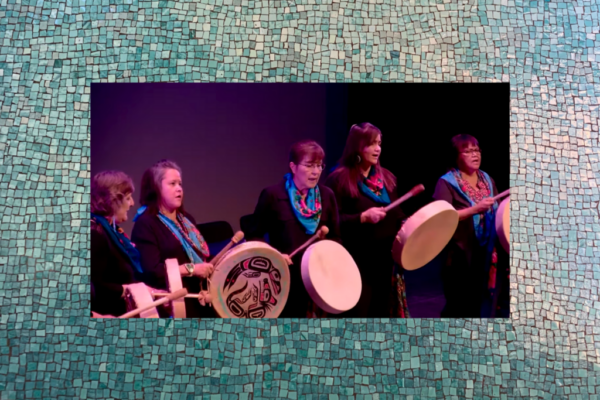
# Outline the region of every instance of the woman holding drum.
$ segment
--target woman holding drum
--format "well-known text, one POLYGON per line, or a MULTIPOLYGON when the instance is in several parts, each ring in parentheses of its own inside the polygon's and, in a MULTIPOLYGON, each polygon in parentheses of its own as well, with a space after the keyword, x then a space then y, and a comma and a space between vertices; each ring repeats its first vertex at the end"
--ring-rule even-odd
POLYGON ((352 125, 339 166, 330 176, 326 184, 334 190, 340 212, 340 227, 343 243, 354 259, 359 268, 362 279, 362 292, 357 306, 343 317, 378 318, 398 317, 403 318, 409 317, 402 271, 393 261, 391 251, 397 232, 406 216, 400 207, 394 207, 386 213, 384 207, 397 199, 396 178, 391 172, 381 166, 379 160, 381 153, 381 130, 369 123, 352 125), (391 284, 395 295, 390 295, 391 284))
POLYGON ((301 270, 304 251, 299 251, 291 259, 288 255, 300 247, 325 225, 330 230, 326 239, 340 242, 337 206, 333 192, 328 188, 317 184, 324 168, 323 160, 325 155, 323 149, 314 141, 305 140, 294 144, 291 148, 289 165, 291 172, 287 174, 282 182, 264 189, 261 193, 254 213, 257 222, 255 230, 247 235, 247 239, 262 240, 267 233, 270 245, 283 254, 290 267, 290 291, 285 307, 280 315, 281 318, 304 318, 326 315, 312 301, 304 285, 301 270))
MULTIPOLYGON (((134 219, 135 223, 131 236, 140 253, 145 283, 166 290, 170 290, 167 280, 167 269, 165 263, 166 259, 177 259, 180 276, 184 277, 182 286, 192 293, 200 293, 201 279, 209 277, 213 270, 213 265, 207 262, 210 255, 207 243, 197 229, 195 219, 184 211, 181 169, 173 161, 161 160, 146 171, 143 175, 140 202, 142 206, 134 219)), ((185 312, 187 317, 214 317, 214 313, 208 307, 204 307, 195 298, 185 298, 185 312)))
POLYGON ((508 289, 508 253, 498 251, 495 227, 495 214, 497 205, 493 197, 498 194, 494 180, 486 173, 479 169, 481 162, 481 153, 478 142, 473 136, 463 134, 455 136, 451 141, 453 168, 439 179, 433 196, 435 200, 444 200, 451 204, 459 213, 459 225, 448 247, 449 251, 446 264, 441 271, 446 300, 446 304, 441 316, 451 318, 507 317, 508 306, 506 293, 508 289), (506 303, 499 313, 497 309, 502 302, 506 303), (500 301, 493 296, 501 296, 500 301))
POLYGON ((127 304, 125 298, 127 285, 140 282, 142 278, 142 270, 138 251, 119 225, 127 220, 127 212, 133 204, 132 196, 134 189, 132 181, 125 173, 118 171, 105 171, 97 174, 93 177, 91 184, 91 288, 92 292, 91 307, 93 316, 112 315, 116 316, 124 314, 127 310, 127 304))

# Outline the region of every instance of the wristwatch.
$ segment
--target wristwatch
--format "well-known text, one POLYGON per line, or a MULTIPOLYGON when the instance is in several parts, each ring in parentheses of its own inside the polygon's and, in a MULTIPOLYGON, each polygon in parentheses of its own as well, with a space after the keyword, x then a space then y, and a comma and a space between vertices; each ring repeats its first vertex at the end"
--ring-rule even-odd
POLYGON ((189 277, 192 277, 194 274, 194 264, 190 263, 186 263, 185 266, 189 273, 189 277))

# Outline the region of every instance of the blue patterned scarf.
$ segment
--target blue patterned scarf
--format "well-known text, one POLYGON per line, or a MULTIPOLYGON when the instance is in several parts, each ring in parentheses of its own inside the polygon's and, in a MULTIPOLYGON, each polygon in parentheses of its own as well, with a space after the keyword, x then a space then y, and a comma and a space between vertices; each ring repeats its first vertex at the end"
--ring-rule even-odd
MULTIPOLYGON (((158 217, 161 222, 170 230, 183 246, 190 261, 194 263, 204 263, 210 254, 207 244, 201 234, 189 219, 179 213, 177 215, 178 224, 163 214, 159 212, 158 217)), ((146 206, 142 206, 138 211, 134 219, 134 223, 146 210, 146 206)))
POLYGON ((322 212, 321 198, 318 186, 309 190, 305 198, 302 197, 293 180, 293 175, 289 173, 284 176, 286 188, 293 209, 296 217, 305 228, 307 234, 314 234, 317 230, 322 212))
POLYGON ((118 226, 112 227, 105 217, 91 213, 91 219, 102 226, 104 230, 108 235, 111 241, 119 248, 123 255, 127 258, 129 262, 139 274, 142 274, 142 269, 140 261, 140 255, 138 250, 134 246, 121 227, 118 226))
POLYGON ((375 166, 372 166, 369 173, 367 177, 359 180, 358 185, 359 190, 368 197, 378 203, 385 205, 387 205, 391 203, 389 196, 384 184, 383 179, 380 174, 377 173, 375 166))
MULTIPOLYGON (((493 249, 496 234, 495 227, 495 215, 497 207, 497 203, 493 203, 495 205, 483 214, 483 220, 481 214, 476 214, 473 216, 473 220, 476 236, 481 246, 491 245, 493 249)), ((463 191, 458 183, 458 178, 460 173, 457 169, 453 169, 441 177, 446 181, 466 200, 468 201, 471 207, 476 205, 475 201, 472 199, 463 191)), ((490 190, 490 197, 493 197, 493 187, 490 176, 482 170, 479 171, 484 178, 490 190)))

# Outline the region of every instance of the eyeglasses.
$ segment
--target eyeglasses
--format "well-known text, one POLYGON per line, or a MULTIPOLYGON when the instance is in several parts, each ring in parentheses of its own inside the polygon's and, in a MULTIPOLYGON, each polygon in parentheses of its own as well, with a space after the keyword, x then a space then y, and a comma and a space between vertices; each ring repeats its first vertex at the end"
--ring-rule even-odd
POLYGON ((299 164, 309 169, 313 169, 316 168, 320 170, 324 170, 325 168, 325 164, 323 163, 321 164, 299 164))
POLYGON ((481 154, 481 150, 479 149, 470 149, 466 151, 462 151, 461 153, 469 155, 471 155, 471 156, 475 154, 481 154))

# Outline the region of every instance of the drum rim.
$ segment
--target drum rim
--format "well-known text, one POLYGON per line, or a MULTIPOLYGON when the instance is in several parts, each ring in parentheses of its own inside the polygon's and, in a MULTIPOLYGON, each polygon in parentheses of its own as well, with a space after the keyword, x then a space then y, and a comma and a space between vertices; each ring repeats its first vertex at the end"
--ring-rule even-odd
POLYGON ((416 213, 412 215, 400 229, 394 241, 392 251, 395 261, 399 258, 400 264, 405 269, 411 271, 421 268, 440 254, 452 239, 458 227, 459 221, 458 211, 449 203, 444 200, 440 200, 435 202, 430 203, 417 211, 416 213), (422 227, 424 222, 427 223, 432 219, 437 218, 442 214, 451 213, 455 218, 455 224, 452 232, 442 248, 436 253, 438 254, 424 264, 418 267, 413 267, 404 263, 404 258, 405 254, 404 249, 410 241, 411 235, 422 227), (444 206, 444 209, 439 210, 433 214, 424 213, 427 217, 426 221, 421 220, 417 226, 414 218, 411 223, 409 222, 411 218, 419 213, 425 208, 437 202, 445 202, 449 207, 444 206), (410 234, 407 238, 407 230, 410 229, 410 234))
MULTIPOLYGON (((154 299, 150 290, 148 286, 141 282, 137 282, 133 283, 124 285, 126 293, 126 297, 128 293, 135 301, 136 294, 138 293, 142 296, 145 298, 140 299, 145 304, 153 303, 154 299)), ((159 318, 158 308, 154 307, 142 312, 136 318, 159 318)), ((132 309, 129 309, 129 301, 126 301, 127 308, 127 312, 132 311, 132 309)), ((136 307, 140 307, 144 305, 136 303, 136 307)))
POLYGON ((510 197, 508 197, 502 201, 498 207, 498 209, 495 222, 495 226, 498 238, 499 241, 506 251, 510 252, 510 197), (504 224, 504 220, 506 214, 508 217, 508 224, 504 224), (498 232, 500 227, 502 230, 501 234, 498 232))
POLYGON ((423 210, 427 209, 432 208, 433 205, 439 206, 443 205, 446 209, 451 210, 457 211, 455 207, 452 206, 452 204, 445 200, 435 200, 422 207, 410 216, 417 214, 423 210))
POLYGON ((268 243, 257 240, 253 241, 246 241, 242 243, 239 243, 235 245, 226 252, 222 257, 220 262, 216 265, 213 266, 216 267, 221 264, 224 259, 235 251, 240 251, 246 249, 249 245, 256 246, 259 248, 269 248, 278 251, 268 244, 268 243))
MULTIPOLYGON (((183 279, 179 270, 179 264, 178 260, 174 258, 169 259, 165 260, 165 270, 167 278, 167 283, 169 292, 175 292, 175 291, 183 288, 183 279)), ((187 312, 184 297, 171 301, 172 307, 172 313, 174 318, 187 318, 187 312)))
POLYGON ((301 273, 304 285, 311 299, 321 308, 325 311, 336 314, 350 310, 357 304, 360 299, 360 295, 362 291, 362 276, 354 259, 344 246, 335 241, 325 239, 313 244, 307 248, 302 257, 301 273), (325 300, 315 285, 312 278, 311 269, 309 264, 310 258, 314 250, 324 246, 334 246, 339 250, 341 249, 352 263, 356 272, 357 279, 358 293, 356 301, 350 308, 341 309, 330 306, 325 300), (318 300, 314 298, 310 290, 308 290, 307 283, 313 291, 318 300))
POLYGON ((422 218, 426 216, 427 219, 435 217, 441 213, 449 211, 455 213, 458 220, 458 212, 451 204, 444 200, 438 200, 424 206, 418 210, 410 216, 399 230, 397 236, 409 229, 414 229, 413 225, 414 225, 416 220, 420 220, 422 223, 422 218), (441 207, 443 208, 434 211, 433 208, 434 204, 437 207, 441 207))

